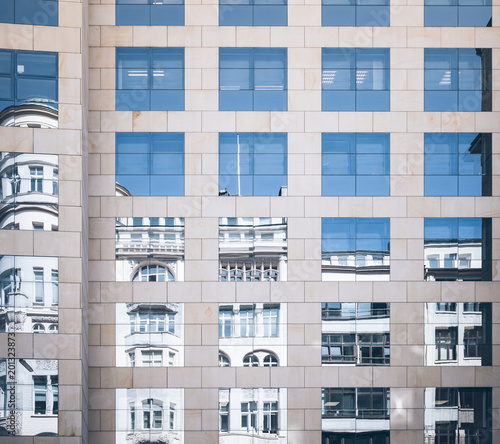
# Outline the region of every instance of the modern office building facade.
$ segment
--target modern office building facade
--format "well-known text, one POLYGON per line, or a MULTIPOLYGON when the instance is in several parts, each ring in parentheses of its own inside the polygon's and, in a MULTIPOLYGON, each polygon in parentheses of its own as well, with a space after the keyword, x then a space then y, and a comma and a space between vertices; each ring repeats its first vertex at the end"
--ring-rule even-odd
POLYGON ((500 1, 355 1, 222 0, 209 2, 174 0, 3 0, 0 16, 0 442, 43 444, 234 443, 327 444, 495 444, 500 438, 500 342, 500 38, 500 1))

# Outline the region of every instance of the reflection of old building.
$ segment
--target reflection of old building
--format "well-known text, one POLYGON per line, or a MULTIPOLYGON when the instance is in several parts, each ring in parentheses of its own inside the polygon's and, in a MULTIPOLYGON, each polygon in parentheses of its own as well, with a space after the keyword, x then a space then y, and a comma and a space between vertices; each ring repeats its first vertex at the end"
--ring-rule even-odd
POLYGON ((446 303, 425 303, 425 333, 426 355, 426 365, 478 366, 491 365, 492 361, 492 349, 491 324, 492 320, 491 303, 446 303))
POLYGON ((263 444, 283 444, 287 442, 287 389, 269 388, 232 388, 232 389, 219 389, 219 444, 251 444, 257 442, 263 444))
POLYGON ((366 443, 375 444, 389 444, 390 434, 390 422, 389 418, 390 388, 322 388, 322 444, 366 443))
POLYGON ((116 317, 116 366, 158 367, 167 366, 182 366, 184 362, 184 341, 183 304, 172 303, 142 304, 117 304, 116 317))
POLYGON ((15 383, 11 379, 13 375, 11 366, 13 361, 5 359, 0 359, 0 436, 4 436, 13 431, 15 435, 24 436, 56 436, 58 432, 58 401, 59 397, 58 382, 58 360, 15 359, 15 383), (15 416, 11 415, 11 404, 15 398, 15 416))
POLYGON ((424 417, 425 426, 424 444, 438 444, 442 443, 451 444, 474 443, 489 444, 493 443, 491 426, 492 422, 492 407, 491 388, 425 388, 424 400, 425 404, 424 417))
POLYGON ((287 281, 287 218, 219 218, 219 280, 224 281, 287 281))
POLYGON ((184 281, 184 219, 180 218, 116 218, 116 281, 138 281, 147 282, 184 281))
POLYGON ((386 303, 322 303, 322 365, 389 365, 390 361, 390 304, 386 303))
POLYGON ((265 303, 247 304, 220 305, 219 310, 219 366, 243 366, 250 367, 265 366, 269 367, 287 365, 287 319, 286 304, 265 303))
POLYGON ((8 153, 3 151, 0 155, 0 229, 10 229, 58 231, 58 155, 8 153))
POLYGON ((116 444, 183 444, 184 415, 183 389, 169 389, 161 388, 147 389, 116 389, 116 444))
POLYGON ((42 99, 37 100, 33 99, 28 103, 24 103, 17 105, 13 105, 0 111, 0 126, 14 127, 43 128, 58 128, 58 113, 57 104, 50 104, 42 99))
POLYGON ((58 329, 58 258, 45 257, 12 256, 0 256, 0 332, 11 331, 41 333, 57 333, 58 329))

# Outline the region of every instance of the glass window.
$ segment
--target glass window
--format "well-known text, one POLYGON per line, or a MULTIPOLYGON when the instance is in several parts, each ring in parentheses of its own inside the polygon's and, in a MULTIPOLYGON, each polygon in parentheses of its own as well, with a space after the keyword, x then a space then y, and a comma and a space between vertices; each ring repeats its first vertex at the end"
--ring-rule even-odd
POLYGON ((180 26, 184 25, 184 0, 116 0, 116 25, 153 26, 180 26))
POLYGON ((322 48, 322 111, 390 111, 390 50, 386 48, 365 48, 361 49, 349 48, 322 48))
POLYGON ((0 23, 11 23, 37 25, 48 26, 58 26, 58 0, 2 0, 2 6, 0 9, 0 23))
POLYGON ((442 361, 457 360, 457 327, 451 327, 449 328, 436 328, 435 333, 435 347, 436 351, 435 356, 436 361, 442 361))
POLYGON ((284 190, 287 186, 287 133, 219 133, 219 195, 258 196, 275 196, 282 195, 284 190))
POLYGON ((125 47, 116 49, 116 110, 130 110, 141 111, 146 110, 155 111, 184 110, 184 48, 155 48, 125 47))
POLYGON ((389 248, 390 232, 389 218, 322 218, 322 277, 324 281, 365 280, 363 281, 389 280, 390 264, 389 248))
POLYGON ((34 284, 35 288, 34 295, 34 302, 37 303, 43 303, 44 301, 45 284, 44 283, 44 274, 43 269, 38 269, 38 268, 33 270, 34 278, 34 284))
POLYGON ((232 336, 232 308, 226 309, 221 307, 219 310, 219 338, 227 338, 232 336))
POLYGON ((492 55, 491 49, 483 49, 465 48, 455 49, 429 48, 424 50, 424 72, 425 82, 424 105, 425 111, 491 111, 492 101, 491 93, 492 55))
POLYGON ((424 21, 424 26, 447 27, 492 27, 492 5, 491 0, 425 0, 424 21))
POLYGON ((250 355, 246 355, 243 359, 243 366, 246 367, 258 367, 259 365, 259 361, 258 357, 252 354, 248 354, 250 355))
POLYGON ((287 26, 287 0, 220 0, 219 5, 219 26, 287 26))
POLYGON ((116 133, 116 180, 118 189, 122 195, 145 196, 184 196, 184 133, 116 133))
POLYGON ((491 134, 481 133, 426 133, 425 138, 425 196, 491 196, 492 178, 492 139, 491 134))
POLYGON ((287 48, 219 48, 219 111, 260 111, 287 110, 287 48))
POLYGON ((372 419, 389 419, 389 405, 390 388, 322 388, 322 414, 323 418, 343 417, 345 418, 372 419))
POLYGON ((424 222, 424 248, 425 264, 424 279, 439 281, 466 281, 491 280, 492 270, 491 218, 426 218, 424 222))
POLYGON ((263 336, 266 337, 275 337, 279 336, 279 309, 280 311, 279 305, 275 307, 264 307, 263 312, 264 333, 263 336))
POLYGON ((58 54, 53 52, 15 51, 1 49, 0 54, 0 126, 19 126, 35 128, 58 128, 58 54))
POLYGON ((389 196, 390 180, 390 138, 388 133, 374 133, 370 134, 352 133, 322 133, 322 196, 389 196))
POLYGON ((253 307, 242 307, 239 313, 240 323, 240 337, 254 337, 254 312, 253 307))
POLYGON ((390 26, 390 13, 389 0, 322 0, 322 26, 390 26))
POLYGON ((162 362, 162 351, 153 351, 149 350, 151 351, 142 351, 142 365, 145 367, 160 367, 163 365, 162 362))

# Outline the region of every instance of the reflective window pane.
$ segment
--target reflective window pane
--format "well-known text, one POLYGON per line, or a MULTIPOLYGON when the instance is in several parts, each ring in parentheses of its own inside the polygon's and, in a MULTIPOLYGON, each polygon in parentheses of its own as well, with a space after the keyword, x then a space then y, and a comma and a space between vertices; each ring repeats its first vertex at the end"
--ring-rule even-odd
POLYGON ((227 0, 221 0, 219 3, 219 26, 287 26, 287 0, 259 1, 261 0, 249 1, 227 0))
POLYGON ((184 0, 116 0, 116 25, 141 26, 184 26, 184 0))
POLYGON ((0 9, 0 23, 13 23, 44 26, 58 26, 58 0, 2 0, 2 6, 0 9))

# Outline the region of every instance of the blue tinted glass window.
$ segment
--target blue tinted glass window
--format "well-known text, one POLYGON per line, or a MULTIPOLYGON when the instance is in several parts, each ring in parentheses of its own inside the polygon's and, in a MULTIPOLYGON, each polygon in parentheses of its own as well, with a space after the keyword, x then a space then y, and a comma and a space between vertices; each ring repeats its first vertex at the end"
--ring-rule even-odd
POLYGON ((153 26, 184 26, 184 0, 116 0, 116 25, 153 26))
POLYGON ((184 110, 184 48, 116 48, 116 110, 148 110, 155 111, 184 110))
POLYGON ((424 254, 425 260, 424 279, 430 281, 468 281, 491 280, 492 272, 492 241, 491 236, 492 222, 491 218, 425 218, 424 223, 424 254))
POLYGON ((386 48, 349 49, 345 48, 322 48, 322 111, 390 111, 390 50, 386 48))
POLYGON ((389 196, 390 170, 389 164, 390 152, 390 138, 388 133, 355 134, 351 133, 322 133, 322 196, 389 196))
POLYGON ((390 26, 390 11, 389 0, 322 0, 322 26, 390 26))
POLYGON ((491 0, 425 0, 424 21, 424 26, 451 27, 488 27, 492 26, 492 5, 491 0))
POLYGON ((426 133, 425 140, 424 171, 425 175, 424 188, 426 196, 491 196, 492 171, 491 134, 483 133, 426 133))
POLYGON ((184 133, 116 133, 116 175, 117 191, 123 195, 142 196, 184 196, 184 133))
POLYGON ((219 195, 262 196, 277 196, 283 194, 287 185, 287 133, 219 133, 219 195))
POLYGON ((2 0, 0 10, 0 23, 9 23, 26 24, 46 26, 58 26, 58 0, 2 0))
POLYGON ((322 218, 322 281, 358 281, 389 280, 390 264, 390 218, 322 218))
POLYGON ((287 48, 219 48, 219 107, 220 111, 231 110, 251 110, 258 111, 287 110, 287 48))
POLYGON ((19 126, 27 121, 35 127, 54 128, 58 127, 58 54, 50 52, 37 52, 0 50, 0 126, 19 126))
POLYGON ((219 5, 219 26, 287 26, 287 0, 220 0, 219 5))
POLYGON ((490 49, 475 49, 471 48, 445 49, 430 48, 425 50, 424 72, 425 84, 424 101, 425 111, 491 111, 492 101, 491 88, 492 54, 490 49))

